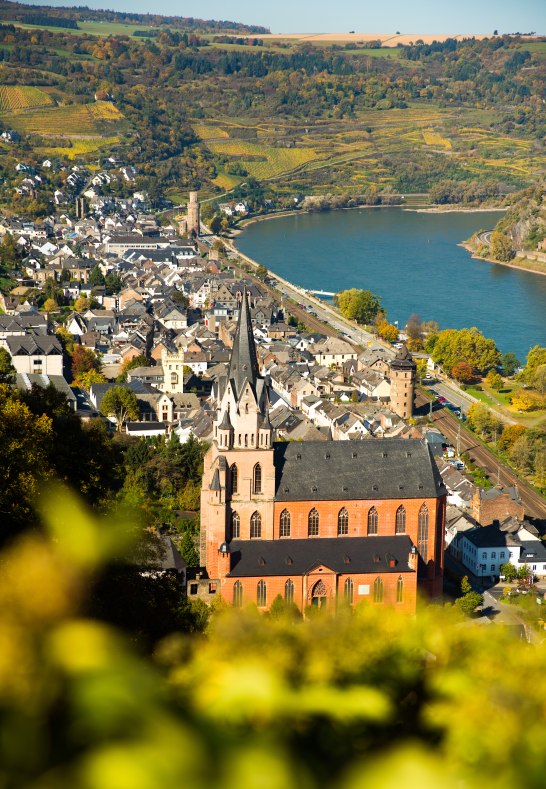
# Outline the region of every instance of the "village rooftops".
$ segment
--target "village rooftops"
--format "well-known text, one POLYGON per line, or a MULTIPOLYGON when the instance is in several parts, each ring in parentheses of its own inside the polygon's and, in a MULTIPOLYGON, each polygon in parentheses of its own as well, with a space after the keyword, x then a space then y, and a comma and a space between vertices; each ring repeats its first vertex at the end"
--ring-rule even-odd
POLYGON ((388 440, 359 442, 358 446, 348 441, 336 441, 326 444, 319 442, 285 443, 279 442, 274 444, 276 476, 276 488, 275 499, 279 501, 338 500, 342 498, 346 500, 370 499, 375 500, 436 498, 446 494, 446 490, 428 447, 425 442, 418 439, 390 439, 388 440))

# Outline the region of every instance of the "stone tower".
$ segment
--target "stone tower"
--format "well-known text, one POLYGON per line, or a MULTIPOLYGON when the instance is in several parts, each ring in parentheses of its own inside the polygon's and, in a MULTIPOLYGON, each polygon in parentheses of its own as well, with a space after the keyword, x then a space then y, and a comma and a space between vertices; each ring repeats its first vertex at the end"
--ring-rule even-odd
POLYGON ((390 406, 392 410, 403 419, 408 419, 412 416, 416 374, 416 366, 405 344, 404 344, 390 364, 390 375, 391 383, 390 406))
POLYGON ((198 191, 193 191, 189 193, 189 202, 187 208, 187 232, 190 234, 200 235, 201 230, 200 227, 200 204, 198 200, 198 191))
POLYGON ((214 438, 210 449, 204 459, 204 470, 201 494, 201 564, 206 565, 210 578, 218 575, 219 546, 239 538, 249 539, 248 528, 256 511, 260 510, 260 535, 266 539, 273 539, 273 512, 275 489, 275 473, 273 461, 273 429, 268 416, 269 402, 266 380, 260 376, 247 295, 245 287, 227 376, 219 381, 217 418, 214 423, 214 438))

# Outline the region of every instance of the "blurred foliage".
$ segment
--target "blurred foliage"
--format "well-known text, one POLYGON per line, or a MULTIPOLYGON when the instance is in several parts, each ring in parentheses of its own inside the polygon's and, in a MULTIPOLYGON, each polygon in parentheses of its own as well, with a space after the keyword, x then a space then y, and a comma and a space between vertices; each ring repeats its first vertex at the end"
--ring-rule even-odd
POLYGON ((545 644, 530 645, 515 638, 509 628, 462 625, 455 609, 423 608, 415 620, 382 608, 356 608, 302 622, 280 612, 274 617, 259 614, 256 608, 235 611, 218 605, 206 636, 175 633, 160 642, 153 658, 140 657, 114 628, 82 616, 93 581, 104 565, 130 552, 131 520, 119 515, 110 521, 93 517, 75 500, 57 488, 43 499, 43 517, 51 538, 27 536, 3 554, 0 590, 0 786, 39 789, 174 789, 180 786, 257 789, 332 786, 342 789, 398 789, 403 786, 479 789, 494 775, 498 789, 524 785, 530 789, 543 789, 546 754, 542 746, 546 685, 541 665, 546 656, 545 644))

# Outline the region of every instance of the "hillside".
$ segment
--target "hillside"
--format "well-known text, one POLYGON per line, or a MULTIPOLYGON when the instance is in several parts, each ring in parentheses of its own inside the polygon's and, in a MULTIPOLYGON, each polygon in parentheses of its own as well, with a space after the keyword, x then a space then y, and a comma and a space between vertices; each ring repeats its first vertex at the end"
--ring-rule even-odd
POLYGON ((248 199, 253 209, 294 207, 294 196, 331 194, 344 201, 362 198, 369 202, 399 194, 423 194, 438 203, 493 204, 511 193, 532 185, 545 169, 546 110, 540 98, 546 76, 546 41, 514 37, 439 41, 392 47, 382 46, 380 41, 318 41, 282 40, 242 33, 245 26, 235 25, 229 34, 224 22, 212 23, 191 19, 150 16, 26 6, 0 1, 0 18, 13 20, 0 26, 0 131, 14 130, 21 135, 21 142, 0 143, 0 203, 11 206, 17 160, 23 158, 32 166, 47 156, 97 167, 104 152, 114 153, 140 169, 139 186, 156 195, 165 190, 174 202, 184 201, 189 189, 198 188, 205 198, 220 199, 226 193, 248 199), (43 20, 29 24, 29 11, 43 20), (59 27, 60 21, 77 27, 59 27))

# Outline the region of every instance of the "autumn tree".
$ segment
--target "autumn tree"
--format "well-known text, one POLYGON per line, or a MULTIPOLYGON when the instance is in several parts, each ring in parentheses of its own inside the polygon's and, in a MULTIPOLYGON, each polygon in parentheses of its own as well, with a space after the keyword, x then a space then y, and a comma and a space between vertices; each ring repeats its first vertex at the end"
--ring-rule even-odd
POLYGON ((77 345, 74 349, 72 356, 72 367, 71 365, 73 380, 78 380, 81 374, 93 370, 97 372, 101 372, 101 363, 99 357, 92 349, 79 345, 77 345))
POLYGON ((140 415, 140 411, 135 393, 127 387, 123 386, 114 386, 107 391, 101 401, 100 410, 103 415, 108 417, 112 416, 116 418, 118 432, 121 430, 126 421, 137 421, 140 415))
POLYGON ((457 363, 462 361, 466 362, 475 370, 485 372, 492 368, 496 368, 500 361, 500 354, 493 339, 485 338, 477 328, 456 330, 452 329, 443 330, 437 335, 431 353, 432 359, 446 369, 452 369, 457 363))
POLYGON ((503 387, 504 383, 501 375, 492 369, 488 373, 485 380, 487 386, 496 391, 500 391, 503 387))
POLYGON ((452 369, 451 373, 454 378, 459 381, 463 383, 468 383, 472 381, 474 377, 474 374, 472 368, 468 362, 464 361, 460 361, 455 364, 452 369))
POLYGON ((128 371, 141 367, 149 366, 149 361, 145 354, 140 354, 138 356, 125 360, 121 366, 119 375, 116 380, 117 382, 122 383, 127 381, 127 375, 128 371))
POLYGON ((15 381, 16 370, 12 363, 12 359, 10 353, 4 348, 0 346, 0 384, 11 384, 15 381))
POLYGON ((388 342, 393 343, 397 341, 399 337, 399 333, 398 328, 396 325, 388 323, 388 322, 384 320, 379 322, 377 326, 377 332, 380 337, 388 342))

